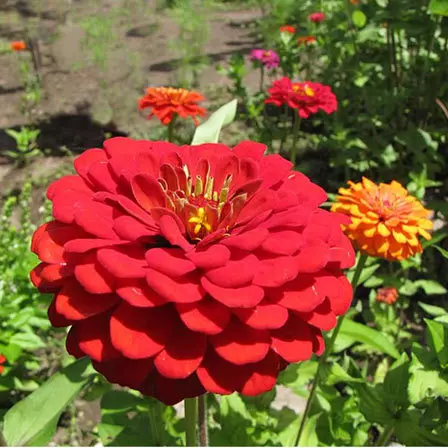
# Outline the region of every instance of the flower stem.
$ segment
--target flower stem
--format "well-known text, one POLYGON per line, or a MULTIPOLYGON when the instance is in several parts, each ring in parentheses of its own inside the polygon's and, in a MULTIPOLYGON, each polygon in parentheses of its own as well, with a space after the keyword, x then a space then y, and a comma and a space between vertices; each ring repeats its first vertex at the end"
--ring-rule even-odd
POLYGON ((260 84, 259 89, 261 93, 263 91, 264 83, 264 67, 265 66, 261 65, 260 70, 260 84))
POLYGON ((205 394, 198 397, 198 411, 199 433, 199 446, 205 447, 209 445, 208 435, 207 418, 207 398, 206 394, 205 394))
POLYGON ((170 122, 169 122, 167 131, 168 131, 167 139, 169 142, 173 142, 174 132, 174 124, 176 120, 177 116, 177 114, 174 114, 170 122))
POLYGON ((384 430, 378 439, 375 446, 385 446, 386 444, 389 440, 392 435, 394 430, 394 426, 393 421, 387 425, 384 429, 384 430))
POLYGON ((298 113, 294 113, 293 126, 293 138, 291 152, 290 160, 292 163, 294 167, 296 163, 296 153, 297 147, 296 149, 298 135, 300 124, 300 117, 298 113))
POLYGON ((186 442, 186 446, 189 447, 198 446, 197 441, 197 407, 198 402, 197 398, 187 398, 184 400, 185 410, 185 426, 186 442))
MULTIPOLYGON (((319 359, 317 371, 314 377, 312 386, 306 405, 301 421, 295 443, 295 446, 299 446, 300 441, 310 409, 315 397, 323 366, 324 366, 329 355, 332 351, 335 342, 343 322, 345 316, 341 316, 338 321, 337 325, 335 328, 323 354, 319 359)), ((352 282, 353 296, 355 295, 356 289, 363 269, 368 258, 366 254, 361 254, 356 267, 352 282)))
POLYGON ((149 416, 149 422, 151 434, 152 442, 155 446, 164 446, 163 434, 159 422, 161 416, 160 413, 160 403, 154 399, 149 399, 149 408, 148 412, 149 416))

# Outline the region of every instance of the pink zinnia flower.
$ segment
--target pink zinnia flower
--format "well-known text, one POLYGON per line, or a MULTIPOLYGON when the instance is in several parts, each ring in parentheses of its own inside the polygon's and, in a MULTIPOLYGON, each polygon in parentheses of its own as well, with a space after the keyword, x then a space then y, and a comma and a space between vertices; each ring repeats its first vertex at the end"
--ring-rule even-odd
POLYGON ((275 51, 271 50, 257 49, 253 49, 250 54, 250 59, 253 61, 258 61, 262 64, 269 69, 276 68, 279 64, 280 59, 278 55, 275 51))
POLYGON ((315 23, 319 23, 325 20, 325 14, 321 12, 316 12, 309 15, 309 20, 315 23))

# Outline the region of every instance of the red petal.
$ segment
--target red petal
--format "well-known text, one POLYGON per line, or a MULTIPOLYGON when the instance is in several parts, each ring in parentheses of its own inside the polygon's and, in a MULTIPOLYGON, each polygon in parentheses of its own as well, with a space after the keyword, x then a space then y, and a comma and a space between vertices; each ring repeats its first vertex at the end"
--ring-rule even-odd
POLYGON ((246 251, 253 251, 262 244, 264 240, 268 237, 269 233, 266 229, 260 229, 256 228, 256 229, 241 233, 237 235, 231 235, 230 237, 223 239, 222 244, 229 247, 246 251))
POLYGON ((50 321, 52 325, 53 326, 57 328, 70 326, 73 322, 67 319, 62 315, 57 312, 55 304, 56 300, 54 298, 48 309, 48 316, 50 321))
POLYGON ((119 357, 118 351, 112 346, 110 338, 109 321, 110 323, 110 313, 105 313, 80 321, 74 325, 73 329, 75 330, 79 348, 83 352, 94 360, 97 361, 105 361, 119 357))
POLYGON ((211 269, 219 267, 224 265, 230 258, 230 251, 226 247, 221 244, 216 244, 209 247, 202 251, 196 251, 187 253, 186 255, 198 268, 207 269, 211 269))
POLYGON ((55 196, 52 201, 53 201, 52 213, 54 218, 58 221, 66 223, 72 223, 75 218, 75 214, 78 209, 88 207, 93 202, 91 198, 93 195, 83 192, 71 190, 67 190, 63 193, 60 193, 55 196))
POLYGON ((167 197, 160 184, 155 178, 147 174, 136 174, 131 180, 131 185, 134 197, 139 205, 145 210, 149 212, 155 207, 164 208, 166 205, 167 197))
POLYGON ((312 334, 313 340, 312 338, 313 346, 313 352, 318 356, 322 355, 325 349, 325 341, 323 336, 320 330, 314 327, 310 326, 310 329, 312 334))
POLYGON ((79 348, 78 339, 77 341, 76 331, 74 327, 72 327, 69 331, 67 335, 66 342, 66 349, 68 353, 78 359, 81 358, 85 357, 87 355, 79 348))
POLYGON ((240 391, 243 395, 254 396, 269 391, 275 386, 279 369, 279 358, 277 354, 272 351, 269 351, 266 357, 261 361, 253 365, 244 367, 250 368, 251 373, 244 383, 240 391))
POLYGON ((94 315, 100 314, 116 305, 121 299, 115 294, 89 294, 81 287, 77 281, 72 278, 65 282, 61 290, 55 297, 55 307, 57 312, 66 318, 73 321, 85 319, 94 315))
POLYGON ((243 324, 238 320, 234 318, 230 322, 224 331, 217 335, 210 337, 210 340, 216 352, 224 359, 234 364, 241 365, 257 362, 263 359, 269 350, 270 338, 269 332, 264 330, 255 330, 243 324))
POLYGON ((237 225, 243 225, 259 215, 263 212, 271 210, 275 207, 275 202, 276 198, 274 192, 270 190, 264 190, 253 196, 250 200, 246 202, 237 219, 237 225))
POLYGON ((287 256, 278 256, 280 257, 266 259, 261 261, 259 267, 258 271, 253 281, 254 284, 265 287, 279 287, 292 280, 298 275, 299 267, 295 257, 287 256))
POLYGON ((118 295, 131 305, 135 307, 148 308, 164 305, 167 301, 150 288, 143 279, 126 279, 118 282, 116 291, 118 295))
POLYGON ((211 349, 207 351, 207 352, 203 362, 197 370, 197 375, 204 388, 209 392, 223 395, 230 394, 241 389, 247 377, 247 372, 244 366, 238 366, 227 361, 226 361, 219 356, 211 349))
POLYGON ((271 343, 271 348, 287 362, 296 362, 310 359, 312 355, 312 334, 308 325, 300 318, 290 313, 289 319, 285 326, 277 330, 273 330, 271 333, 272 342, 271 343))
POLYGON ((243 141, 233 147, 232 151, 235 155, 239 157, 239 158, 246 157, 250 158, 256 161, 260 161, 262 159, 263 155, 267 148, 266 145, 260 143, 249 141, 243 141))
POLYGON ((299 313, 300 317, 309 324, 314 326, 324 331, 328 331, 335 327, 337 323, 336 315, 332 312, 329 299, 324 299, 326 300, 311 312, 307 313, 299 313))
POLYGON ((74 160, 74 165, 75 169, 80 176, 84 179, 88 181, 88 172, 91 166, 95 163, 99 161, 107 161, 107 156, 104 150, 98 148, 94 148, 85 151, 79 156, 74 160))
POLYGON ((269 297, 273 301, 278 304, 289 309, 301 312, 309 312, 313 310, 325 300, 325 294, 322 293, 320 289, 316 287, 317 280, 310 275, 299 275, 292 281, 280 288, 271 291, 269 297))
POLYGON ((127 246, 124 248, 105 248, 97 250, 97 261, 109 272, 116 278, 144 278, 146 274, 146 269, 147 264, 145 258, 145 250, 138 246, 127 246))
POLYGON ((133 389, 138 389, 146 381, 153 369, 153 359, 132 360, 125 358, 116 359, 104 362, 92 362, 93 367, 105 377, 109 382, 118 384, 124 387, 129 387, 133 389))
POLYGON ((231 315, 229 309, 220 303, 210 298, 204 298, 203 300, 193 303, 180 303, 176 304, 176 308, 184 324, 191 330, 212 335, 220 333, 228 324, 231 315))
POLYGON ((76 175, 69 175, 61 178, 51 183, 47 191, 47 198, 52 201, 55 197, 55 196, 61 193, 64 194, 68 190, 72 190, 92 196, 93 192, 91 189, 82 178, 76 175))
POLYGON ((204 288, 213 298, 229 307, 234 307, 249 308, 255 306, 260 303, 264 296, 264 290, 257 286, 253 285, 236 288, 224 288, 216 285, 209 281, 206 277, 201 277, 201 283, 204 288))
POLYGON ((117 235, 113 228, 113 219, 115 214, 119 214, 112 207, 95 201, 92 201, 82 207, 78 208, 75 212, 75 221, 85 231, 100 238, 109 239, 118 239, 117 235))
POLYGON ((96 191, 106 191, 116 193, 117 189, 117 183, 115 179, 112 175, 108 161, 99 161, 92 164, 88 170, 88 174, 87 176, 89 180, 94 186, 96 191))
POLYGON ((130 241, 134 241, 136 240, 154 235, 155 232, 151 228, 132 217, 128 216, 121 216, 114 220, 114 224, 113 226, 115 231, 119 237, 130 241))
POLYGON ((55 290, 61 287, 65 278, 72 275, 72 270, 66 266, 58 264, 53 264, 41 263, 33 269, 30 274, 30 278, 34 286, 38 288, 42 292, 50 292, 55 290))
POLYGON ((231 311, 245 324, 256 329, 276 329, 282 327, 288 319, 288 310, 282 306, 274 304, 264 300, 259 305, 254 308, 236 308, 231 311))
POLYGON ((273 154, 265 156, 261 159, 260 164, 260 177, 264 179, 264 187, 268 188, 274 185, 278 182, 287 178, 290 173, 293 166, 292 163, 277 154, 273 154))
POLYGON ((156 292, 169 301, 177 303, 189 303, 201 300, 204 296, 205 292, 199 281, 199 276, 195 273, 178 278, 174 280, 171 278, 153 269, 148 269, 147 272, 146 280, 149 286, 156 292))
POLYGON ((295 258, 298 264, 299 268, 299 272, 304 273, 315 273, 319 271, 324 268, 329 261, 330 258, 329 253, 329 247, 323 243, 319 245, 309 245, 302 247, 299 253, 295 258))
POLYGON ((167 378, 156 373, 152 378, 150 377, 146 382, 144 386, 140 389, 143 394, 152 396, 159 400, 166 405, 171 406, 187 398, 192 398, 203 394, 205 391, 198 379, 196 373, 185 379, 178 380, 167 378))
POLYGON ((271 231, 268 237, 264 241, 262 245, 262 249, 266 251, 274 254, 283 255, 290 255, 294 254, 302 247, 303 243, 303 238, 301 234, 297 232, 290 230, 284 230, 282 231, 271 231))
POLYGON ((146 259, 148 266, 170 277, 180 277, 194 271, 196 268, 195 264, 185 258, 185 252, 178 248, 156 248, 146 251, 146 259))
POLYGON ((213 284, 226 288, 232 288, 246 285, 251 282, 254 276, 255 267, 258 263, 257 258, 252 254, 249 255, 237 261, 230 261, 224 266, 206 272, 205 275, 213 284))
POLYGON ((203 359, 206 347, 206 335, 191 331, 184 327, 180 326, 176 328, 172 337, 165 348, 155 357, 154 364, 160 374, 166 377, 177 379, 182 379, 191 375, 199 366, 203 359))
POLYGON ((127 244, 129 242, 125 241, 102 239, 83 238, 81 239, 74 239, 65 243, 64 247, 64 251, 70 253, 85 253, 91 250, 101 248, 120 245, 127 244))
POLYGON ((79 282, 89 293, 96 294, 107 294, 114 291, 115 279, 98 261, 95 253, 89 253, 83 258, 82 262, 75 266, 74 272, 76 278, 79 282))
MULTIPOLYGON (((166 239, 174 246, 178 246, 187 251, 193 248, 184 237, 185 230, 179 222, 174 217, 169 214, 164 214, 166 215, 161 216, 158 222, 161 232, 166 239)), ((168 212, 168 210, 165 211, 168 212)))
POLYGON ((126 303, 122 303, 113 313, 110 324, 110 329, 112 344, 118 350, 126 357, 132 359, 139 359, 152 357, 163 350, 171 335, 173 328, 177 321, 172 308, 168 306, 151 308, 136 308, 131 306, 126 303))

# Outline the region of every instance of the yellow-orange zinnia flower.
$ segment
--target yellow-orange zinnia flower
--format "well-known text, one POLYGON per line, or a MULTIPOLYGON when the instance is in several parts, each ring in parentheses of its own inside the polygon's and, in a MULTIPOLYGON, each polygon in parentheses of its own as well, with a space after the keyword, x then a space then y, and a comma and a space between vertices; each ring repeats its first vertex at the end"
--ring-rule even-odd
POLYGON ((151 108, 151 112, 148 119, 155 115, 164 125, 168 125, 176 114, 183 118, 192 117, 197 126, 198 123, 196 116, 205 116, 206 110, 197 104, 205 99, 202 95, 197 92, 187 90, 182 88, 162 87, 148 87, 146 93, 139 101, 139 109, 151 108))
POLYGON ((13 41, 10 43, 10 47, 12 51, 19 52, 17 51, 22 51, 26 50, 27 47, 25 41, 21 40, 23 41, 13 41))
POLYGON ((428 219, 432 213, 428 210, 399 183, 393 180, 390 184, 381 183, 377 185, 368 179, 364 177, 360 183, 348 182, 350 188, 340 188, 336 203, 331 207, 332 211, 343 213, 351 217, 351 223, 344 228, 347 235, 361 250, 370 255, 384 258, 388 260, 404 260, 417 253, 422 252, 419 236, 429 240, 431 236, 428 230, 432 229, 433 223, 428 219))

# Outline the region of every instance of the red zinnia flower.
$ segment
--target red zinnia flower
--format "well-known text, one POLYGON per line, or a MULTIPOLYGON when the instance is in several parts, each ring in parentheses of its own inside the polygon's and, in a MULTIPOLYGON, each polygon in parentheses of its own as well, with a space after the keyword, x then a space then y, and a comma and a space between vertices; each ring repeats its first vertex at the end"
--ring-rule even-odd
POLYGON ((198 124, 197 116, 205 116, 206 110, 197 104, 205 99, 201 94, 181 88, 161 87, 151 87, 146 89, 146 94, 139 100, 139 109, 151 108, 151 112, 148 118, 150 118, 154 115, 165 125, 169 124, 176 114, 183 118, 191 116, 197 126, 198 124))
POLYGON ((3 364, 7 361, 6 357, 4 355, 0 354, 0 374, 2 374, 3 373, 5 368, 3 364))
POLYGON ((293 26, 289 25, 284 25, 279 28, 279 31, 282 32, 291 34, 295 34, 296 30, 297 29, 293 26))
POLYGON ((325 14, 321 12, 316 12, 309 15, 309 20, 315 23, 319 23, 325 20, 325 14))
POLYGON ((13 41, 10 43, 10 47, 12 51, 16 51, 17 52, 26 50, 27 47, 25 41, 21 40, 23 41, 13 41))
POLYGON ((317 41, 315 37, 313 36, 300 36, 297 40, 298 44, 301 45, 307 45, 309 44, 314 43, 317 41))
POLYGON ((48 314, 54 327, 71 326, 67 340, 67 350, 76 357, 90 356, 95 368, 111 382, 136 389, 169 404, 207 392, 227 394, 237 391, 251 396, 274 387, 279 371, 289 363, 308 359, 324 350, 323 332, 336 326, 336 316, 346 313, 351 301, 353 289, 341 270, 354 264, 354 254, 350 241, 342 233, 341 224, 348 224, 348 217, 317 208, 326 198, 325 192, 302 174, 292 170, 292 164, 278 155, 264 156, 265 145, 245 141, 231 149, 219 143, 180 147, 166 142, 139 141, 118 137, 106 141, 103 149, 89 149, 75 160, 76 175, 62 177, 48 188, 47 196, 53 203, 54 220, 41 226, 33 236, 32 249, 42 261, 31 273, 32 282, 41 290, 55 294, 48 314))
POLYGON ((386 303, 390 305, 396 302, 398 298, 399 294, 396 288, 390 287, 384 287, 386 288, 381 288, 377 290, 377 295, 376 299, 378 302, 382 302, 386 303))
POLYGON ((337 110, 337 100, 330 87, 318 83, 308 82, 292 82, 288 77, 284 77, 279 80, 274 81, 272 87, 268 89, 270 95, 265 101, 265 103, 270 103, 276 106, 281 106, 285 104, 292 109, 297 109, 300 117, 307 118, 311 115, 316 113, 321 109, 329 115, 337 110))

